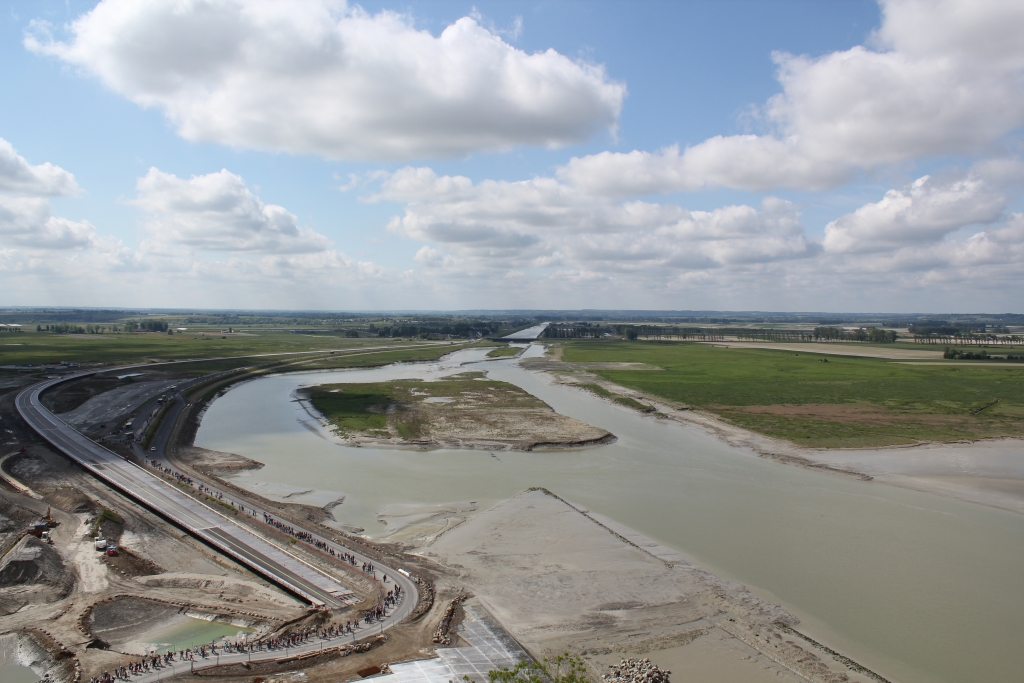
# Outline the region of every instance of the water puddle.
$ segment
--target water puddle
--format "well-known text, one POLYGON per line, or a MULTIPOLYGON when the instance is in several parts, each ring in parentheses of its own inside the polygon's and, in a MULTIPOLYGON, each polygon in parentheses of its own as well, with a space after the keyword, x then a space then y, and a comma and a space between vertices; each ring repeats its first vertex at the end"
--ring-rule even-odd
POLYGON ((12 664, 0 664, 0 680, 4 683, 38 683, 40 677, 33 672, 30 668, 12 664))

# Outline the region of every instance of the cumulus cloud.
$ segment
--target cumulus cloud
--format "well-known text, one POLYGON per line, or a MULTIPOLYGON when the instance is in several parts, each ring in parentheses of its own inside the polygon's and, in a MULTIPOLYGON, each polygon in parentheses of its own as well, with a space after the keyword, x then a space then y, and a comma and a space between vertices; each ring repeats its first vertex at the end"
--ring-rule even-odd
POLYGON ((879 202, 866 205, 826 225, 824 246, 827 251, 837 253, 885 251, 900 246, 935 242, 964 227, 974 224, 990 223, 999 218, 1007 204, 1007 197, 989 186, 983 179, 974 176, 947 182, 938 182, 926 175, 902 190, 890 190, 879 202))
POLYGON ((48 162, 33 166, 17 153, 13 147, 7 140, 0 138, 0 193, 18 196, 52 197, 74 195, 79 191, 72 174, 48 162))
POLYGON ((954 1, 882 0, 883 23, 867 45, 814 58, 779 52, 773 55, 782 90, 760 109, 762 121, 772 132, 761 135, 716 136, 688 148, 669 147, 658 152, 605 153, 574 159, 558 172, 561 179, 595 191, 625 195, 725 186, 757 191, 781 187, 815 190, 836 186, 850 179, 858 171, 935 155, 986 152, 1024 122, 1024 4, 997 0, 954 1))
POLYGON ((90 246, 95 238, 95 227, 86 221, 76 222, 52 216, 48 202, 44 199, 34 198, 12 198, 0 196, 0 240, 15 244, 42 249, 77 249, 90 246))
POLYGON ((795 204, 769 196, 760 207, 728 206, 709 211, 690 211, 676 205, 617 199, 589 193, 549 177, 517 182, 487 180, 475 183, 461 176, 439 176, 430 168, 404 168, 384 180, 379 193, 368 198, 371 202, 385 200, 407 203, 404 214, 391 219, 389 230, 425 244, 414 258, 424 268, 462 275, 541 269, 575 278, 628 272, 646 280, 669 277, 685 268, 719 268, 731 265, 784 261, 809 257, 819 249, 807 239, 795 204))
POLYGON ((669 202, 655 202, 593 190, 593 185, 574 182, 567 173, 518 181, 481 180, 438 174, 430 168, 405 168, 378 178, 380 189, 363 200, 402 202, 404 211, 390 220, 389 230, 421 244, 413 259, 419 272, 430 275, 431 293, 473 286, 470 298, 476 306, 548 301, 543 286, 557 292, 563 305, 610 306, 695 307, 789 307, 812 309, 927 307, 937 291, 944 291, 949 302, 966 305, 965 292, 991 291, 992 301, 1006 302, 1024 281, 1024 214, 1006 215, 1006 208, 1019 189, 1020 160, 1004 157, 979 161, 967 173, 950 170, 923 177, 828 223, 821 237, 809 236, 797 204, 769 195, 757 205, 731 205, 700 211, 669 202), (517 303, 505 299, 507 281, 516 281, 517 303))
POLYGON ((145 226, 157 242, 167 242, 205 250, 244 252, 298 253, 323 251, 329 248, 330 242, 326 237, 309 229, 298 226, 296 217, 281 206, 265 204, 249 190, 242 178, 226 170, 185 179, 150 168, 147 174, 137 181, 138 196, 133 203, 148 213, 150 217, 145 226))
POLYGON ((468 16, 458 20, 437 36, 415 28, 409 17, 384 10, 374 15, 332 0, 291 3, 233 0, 105 0, 70 24, 71 38, 67 43, 52 39, 48 25, 35 22, 24 40, 28 50, 53 56, 98 77, 107 87, 143 106, 161 108, 183 137, 247 148, 317 154, 336 159, 400 159, 460 155, 480 150, 502 150, 518 145, 557 146, 586 140, 597 131, 615 128, 626 87, 610 80, 602 67, 572 60, 552 50, 531 54, 518 50, 468 16))
POLYGON ((0 249, 5 245, 14 245, 40 250, 61 250, 80 249, 90 246, 95 238, 95 228, 86 221, 77 222, 51 215, 48 197, 75 194, 79 191, 72 174, 50 163, 32 165, 19 155, 8 141, 0 138, 0 249))

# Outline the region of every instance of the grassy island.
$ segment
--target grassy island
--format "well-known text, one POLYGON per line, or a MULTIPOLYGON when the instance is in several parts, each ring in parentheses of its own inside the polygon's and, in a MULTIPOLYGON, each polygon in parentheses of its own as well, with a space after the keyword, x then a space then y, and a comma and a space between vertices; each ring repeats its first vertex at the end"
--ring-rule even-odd
POLYGON ((414 380, 373 383, 328 384, 302 390, 305 396, 337 435, 351 442, 418 446, 430 448, 472 448, 530 450, 539 446, 554 447, 572 447, 607 441, 611 437, 607 432, 557 413, 542 401, 512 384, 483 378, 482 373, 462 373, 434 382, 414 380))

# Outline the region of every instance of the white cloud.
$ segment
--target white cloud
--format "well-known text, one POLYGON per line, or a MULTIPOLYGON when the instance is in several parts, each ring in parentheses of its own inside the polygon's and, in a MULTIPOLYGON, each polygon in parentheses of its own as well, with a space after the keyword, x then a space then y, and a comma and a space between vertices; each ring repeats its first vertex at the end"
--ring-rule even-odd
POLYGON ((0 240, 15 244, 42 249, 78 249, 90 246, 95 236, 95 227, 85 221, 77 222, 51 216, 48 202, 44 199, 32 198, 11 198, 0 196, 0 240))
POLYGON ((983 179, 973 176, 946 182, 937 182, 928 176, 924 176, 902 190, 890 190, 880 202, 865 205, 827 225, 825 231, 824 246, 827 251, 837 253, 886 251, 899 246, 936 242, 962 228, 973 224, 990 223, 999 218, 1007 203, 1006 195, 994 190, 983 179))
POLYGON ((77 194, 78 188, 72 175, 63 169, 48 162, 33 166, 17 153, 7 140, 0 138, 0 193, 9 195, 42 197, 65 196, 77 194))
POLYGON ((462 276, 540 268, 581 278, 583 273, 629 273, 645 281, 666 280, 683 268, 712 268, 806 258, 819 250, 806 238, 796 205, 776 198, 766 198, 761 207, 729 206, 709 211, 689 211, 677 205, 620 200, 590 193, 548 177, 516 182, 486 180, 476 184, 466 177, 439 176, 430 168, 404 168, 384 180, 380 192, 369 201, 389 200, 407 203, 405 214, 390 221, 389 229, 408 238, 427 243, 417 253, 415 261, 423 267, 462 276))
POLYGON ((572 60, 552 50, 528 55, 466 16, 436 36, 414 28, 409 17, 386 11, 374 15, 332 0, 282 3, 271 0, 154 0, 142 3, 125 0, 105 0, 71 24, 72 41, 53 41, 47 25, 36 22, 24 40, 28 50, 55 56, 98 77, 109 88, 143 106, 161 108, 185 138, 256 149, 318 154, 335 159, 398 159, 459 155, 481 150, 502 150, 521 144, 556 146, 583 141, 598 131, 615 128, 625 92, 624 85, 610 81, 602 67, 572 60))
POLYGON ((57 250, 80 249, 90 246, 95 238, 95 228, 86 221, 77 222, 51 215, 48 197, 77 194, 78 188, 71 173, 49 163, 32 165, 19 155, 8 141, 0 138, 0 246, 13 245, 43 250, 57 250))
POLYGON ((723 186, 759 191, 779 187, 816 190, 840 185, 859 171, 935 155, 989 152, 1005 135, 1024 126, 1024 13, 1024 3, 999 0, 948 1, 883 0, 883 24, 871 41, 875 49, 860 46, 814 58, 783 53, 774 54, 782 92, 770 99, 760 112, 771 133, 760 135, 716 136, 681 151, 675 146, 656 152, 604 153, 571 160, 559 173, 561 179, 596 192, 613 193, 619 196, 723 186))
POLYGON ((282 206, 265 204, 248 189, 242 178, 226 170, 185 179, 152 168, 137 181, 138 198, 132 202, 151 215, 145 226, 157 242, 169 242, 198 249, 234 252, 302 253, 323 251, 329 248, 330 242, 325 236, 297 225, 297 218, 282 206))
POLYGON ((340 293, 359 293, 362 304, 383 306, 392 274, 371 262, 355 260, 331 248, 327 237, 297 225, 297 218, 282 207, 263 203, 247 188, 241 178, 225 170, 184 180, 154 169, 138 180, 136 204, 150 214, 146 227, 152 236, 137 249, 100 233, 87 221, 77 222, 52 215, 48 196, 77 191, 70 173, 49 164, 31 166, 1 139, 0 150, 16 172, 7 174, 18 182, 0 186, 0 289, 7 301, 30 305, 136 305, 253 306, 253 292, 260 292, 260 305, 287 307, 318 300, 320 307, 336 307, 340 293), (167 287, 168 277, 175 277, 175 287, 167 287))

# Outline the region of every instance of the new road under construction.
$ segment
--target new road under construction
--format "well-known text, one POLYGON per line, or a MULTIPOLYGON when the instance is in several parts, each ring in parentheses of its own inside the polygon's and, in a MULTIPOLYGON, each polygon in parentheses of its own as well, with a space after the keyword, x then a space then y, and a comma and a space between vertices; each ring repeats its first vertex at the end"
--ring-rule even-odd
MULTIPOLYGON (((223 503, 224 492, 176 471, 163 456, 167 429, 161 429, 159 454, 155 445, 145 456, 158 455, 161 459, 149 458, 141 465, 100 445, 60 418, 45 406, 40 396, 63 383, 79 380, 102 371, 92 370, 43 381, 21 390, 15 398, 15 408, 28 425, 51 445, 100 480, 226 556, 320 610, 346 610, 361 601, 344 581, 304 560, 273 537, 259 532, 257 523, 244 525, 235 520, 240 513, 274 529, 300 541, 377 584, 381 600, 364 615, 363 624, 345 633, 334 633, 335 640, 352 642, 366 633, 382 633, 410 615, 418 602, 419 586, 406 570, 388 566, 326 536, 276 520, 270 511, 239 502, 223 503), (233 509, 219 511, 225 504, 233 509)), ((326 647, 324 638, 311 638, 281 651, 271 648, 217 657, 218 664, 236 660, 254 661, 300 655, 305 651, 313 652, 326 647)), ((177 666, 193 667, 194 663, 169 664, 131 677, 133 681, 144 681, 159 674, 165 676, 177 666)), ((164 421, 172 422, 178 413, 170 410, 164 421)), ((129 368, 103 369, 105 373, 129 368)))

